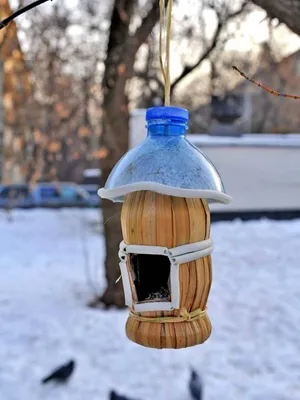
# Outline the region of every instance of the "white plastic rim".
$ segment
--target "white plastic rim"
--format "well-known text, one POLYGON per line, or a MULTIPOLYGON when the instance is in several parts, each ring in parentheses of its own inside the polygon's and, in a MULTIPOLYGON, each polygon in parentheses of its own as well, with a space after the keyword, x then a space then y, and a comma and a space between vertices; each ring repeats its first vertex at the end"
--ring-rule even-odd
POLYGON ((215 200, 225 204, 230 204, 232 197, 224 193, 214 190, 191 189, 187 189, 172 187, 154 182, 140 182, 122 186, 112 189, 108 189, 102 188, 98 190, 98 194, 101 198, 108 199, 114 201, 114 199, 121 197, 134 192, 141 191, 146 191, 144 190, 155 192, 164 195, 189 198, 199 198, 215 200))
POLYGON ((120 256, 120 266, 122 277, 125 296, 125 304, 130 307, 131 307, 137 312, 160 311, 169 311, 175 309, 179 309, 180 303, 180 265, 206 256, 211 254, 213 250, 213 242, 211 238, 206 240, 179 246, 171 249, 165 247, 140 245, 128 245, 123 240, 120 244, 119 258, 120 256), (129 254, 138 254, 163 255, 169 258, 170 264, 170 277, 171 301, 167 302, 147 302, 135 303, 133 300, 133 296, 130 283, 129 272, 126 263, 129 254))

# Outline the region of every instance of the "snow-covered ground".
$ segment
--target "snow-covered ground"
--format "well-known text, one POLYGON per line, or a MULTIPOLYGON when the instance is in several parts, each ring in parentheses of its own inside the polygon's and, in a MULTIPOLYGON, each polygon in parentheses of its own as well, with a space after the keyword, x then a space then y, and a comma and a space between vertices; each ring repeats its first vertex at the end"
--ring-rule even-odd
POLYGON ((140 347, 127 340, 124 330, 127 311, 107 311, 88 309, 85 304, 92 298, 92 285, 87 282, 87 275, 95 283, 99 280, 99 289, 105 285, 103 274, 103 243, 97 210, 14 211, 13 221, 9 222, 4 214, 0 212, 0 400, 106 400, 109 388, 117 388, 120 392, 142 400, 189 400, 187 385, 190 364, 197 369, 205 381, 205 400, 298 400, 300 396, 300 221, 276 222, 272 221, 219 223, 212 226, 215 249, 213 256, 214 280, 209 302, 209 312, 213 325, 213 334, 206 344, 189 349, 160 351, 140 347), (78 366, 67 386, 41 385, 39 380, 53 368, 72 357, 76 358, 78 366), (90 259, 90 274, 85 269, 86 249, 90 259))

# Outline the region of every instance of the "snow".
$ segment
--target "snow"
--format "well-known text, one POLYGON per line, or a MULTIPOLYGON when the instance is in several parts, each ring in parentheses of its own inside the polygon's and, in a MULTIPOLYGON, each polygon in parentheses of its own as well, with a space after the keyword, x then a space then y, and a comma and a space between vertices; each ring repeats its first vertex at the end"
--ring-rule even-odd
POLYGON ((202 134, 191 134, 187 135, 187 139, 196 146, 222 147, 226 146, 259 147, 300 147, 300 134, 256 134, 244 134, 240 136, 217 136, 202 134))
POLYGON ((126 339, 124 327, 128 311, 89 309, 86 305, 93 295, 85 264, 85 252, 89 254, 90 278, 100 291, 105 285, 103 270, 103 244, 99 212, 95 210, 16 210, 13 214, 13 221, 9 222, 5 213, 0 215, 0 399, 7 400, 86 400, 108 399, 108 390, 113 388, 134 398, 144 400, 190 399, 188 392, 189 367, 193 365, 205 382, 205 400, 295 400, 300 398, 300 334, 300 267, 300 220, 288 221, 231 222, 214 224, 211 231, 216 246, 213 255, 214 281, 209 300, 209 312, 213 325, 212 337, 203 345, 183 350, 154 350, 140 347, 126 339), (68 385, 40 385, 40 379, 55 367, 72 357, 77 360, 77 368, 68 385))

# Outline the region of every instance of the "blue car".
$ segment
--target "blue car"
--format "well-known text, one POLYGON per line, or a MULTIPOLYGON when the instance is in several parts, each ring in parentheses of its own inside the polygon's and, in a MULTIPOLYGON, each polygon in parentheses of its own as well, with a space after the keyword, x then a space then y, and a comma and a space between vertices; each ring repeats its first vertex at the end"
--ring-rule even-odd
POLYGON ((21 184, 3 185, 0 189, 0 208, 21 208, 44 207, 87 207, 91 206, 90 196, 89 193, 79 186, 72 183, 39 183, 32 186, 27 184, 21 184))
POLYGON ((81 188, 87 192, 88 192, 89 196, 89 203, 91 207, 99 207, 101 202, 101 199, 99 195, 98 194, 99 186, 96 184, 84 184, 79 186, 81 187, 81 188))

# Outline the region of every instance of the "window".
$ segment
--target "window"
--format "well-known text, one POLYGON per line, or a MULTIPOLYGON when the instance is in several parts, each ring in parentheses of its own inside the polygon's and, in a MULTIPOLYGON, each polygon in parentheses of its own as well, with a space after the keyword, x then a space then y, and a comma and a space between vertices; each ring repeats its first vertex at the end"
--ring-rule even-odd
POLYGON ((96 185, 96 187, 86 188, 85 189, 86 192, 91 195, 97 195, 99 189, 96 185))
POLYGON ((55 187, 50 186, 46 187, 41 187, 40 190, 40 194, 41 198, 46 200, 51 199, 56 199, 60 198, 60 194, 57 188, 55 187))
POLYGON ((62 196, 64 200, 71 201, 80 200, 84 199, 88 197, 88 193, 87 193, 83 190, 79 189, 81 188, 75 187, 70 185, 70 186, 63 185, 61 189, 62 196))
POLYGON ((61 193, 62 191, 62 196, 64 200, 76 200, 78 197, 78 193, 76 189, 74 187, 70 186, 62 186, 61 193))
POLYGON ((9 199, 13 200, 26 198, 28 196, 29 192, 28 188, 26 187, 6 187, 1 191, 0 196, 1 199, 5 199, 9 200, 9 199))

